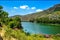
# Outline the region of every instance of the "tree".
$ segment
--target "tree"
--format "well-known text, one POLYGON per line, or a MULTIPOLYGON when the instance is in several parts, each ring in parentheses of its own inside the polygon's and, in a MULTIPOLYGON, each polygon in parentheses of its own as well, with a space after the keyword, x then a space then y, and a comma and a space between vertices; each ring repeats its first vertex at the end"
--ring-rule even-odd
POLYGON ((21 19, 18 17, 13 17, 15 18, 10 18, 10 20, 8 24, 10 27, 11 28, 15 28, 22 29, 21 23, 21 19))
POLYGON ((8 17, 8 13, 4 11, 0 14, 0 20, 1 18, 0 22, 5 23, 3 24, 7 23, 8 17))
POLYGON ((3 22, 4 24, 7 23, 8 13, 4 11, 3 12, 3 8, 4 7, 0 6, 0 21, 1 25, 3 22))

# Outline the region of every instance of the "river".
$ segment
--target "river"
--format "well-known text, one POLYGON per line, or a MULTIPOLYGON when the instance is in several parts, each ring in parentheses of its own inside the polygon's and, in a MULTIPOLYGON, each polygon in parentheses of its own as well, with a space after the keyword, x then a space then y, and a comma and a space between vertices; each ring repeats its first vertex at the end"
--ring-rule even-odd
POLYGON ((22 22, 22 26, 24 31, 27 32, 34 34, 56 34, 60 33, 60 26, 53 26, 45 24, 38 23, 26 22, 22 22))

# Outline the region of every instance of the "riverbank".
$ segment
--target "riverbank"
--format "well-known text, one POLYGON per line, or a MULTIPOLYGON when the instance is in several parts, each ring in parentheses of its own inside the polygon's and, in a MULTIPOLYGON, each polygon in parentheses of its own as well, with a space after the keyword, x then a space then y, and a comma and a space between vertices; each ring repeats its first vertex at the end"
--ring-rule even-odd
POLYGON ((48 35, 35 34, 33 34, 25 33, 23 30, 15 29, 8 28, 8 27, 4 25, 1 29, 0 32, 1 37, 2 35, 3 40, 60 40, 60 36, 54 35, 50 35, 52 36, 47 37, 48 35))

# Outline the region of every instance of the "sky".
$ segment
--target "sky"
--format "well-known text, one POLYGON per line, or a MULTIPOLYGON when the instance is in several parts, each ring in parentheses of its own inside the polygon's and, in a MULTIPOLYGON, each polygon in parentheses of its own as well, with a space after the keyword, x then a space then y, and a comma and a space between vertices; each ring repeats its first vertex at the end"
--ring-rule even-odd
POLYGON ((9 16, 20 15, 24 15, 33 13, 42 11, 47 9, 57 4, 60 4, 60 1, 0 1, 0 5, 3 6, 3 10, 9 13, 9 16))

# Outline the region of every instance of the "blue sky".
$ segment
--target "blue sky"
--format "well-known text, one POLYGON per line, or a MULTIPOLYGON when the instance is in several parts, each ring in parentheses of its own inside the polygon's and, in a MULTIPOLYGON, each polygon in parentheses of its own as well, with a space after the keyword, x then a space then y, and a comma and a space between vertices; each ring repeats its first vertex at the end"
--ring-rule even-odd
POLYGON ((60 1, 0 1, 0 6, 1 4, 4 8, 2 9, 6 11, 9 13, 9 16, 19 15, 23 15, 30 14, 36 12, 42 11, 47 9, 51 7, 56 4, 60 4, 60 1))

